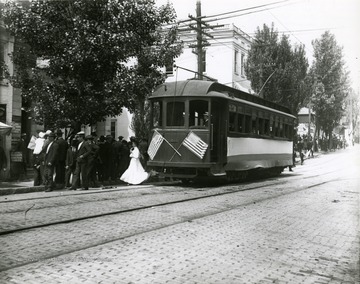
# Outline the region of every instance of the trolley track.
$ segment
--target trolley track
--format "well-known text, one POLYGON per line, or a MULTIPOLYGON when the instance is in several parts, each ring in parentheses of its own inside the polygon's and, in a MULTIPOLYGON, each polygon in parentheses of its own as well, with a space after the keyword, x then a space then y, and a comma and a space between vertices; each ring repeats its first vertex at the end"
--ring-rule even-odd
MULTIPOLYGON (((262 188, 266 192, 270 193, 268 196, 262 195, 255 199, 239 200, 238 203, 226 205, 212 206, 208 212, 200 214, 195 214, 176 219, 165 222, 160 222, 149 227, 141 228, 137 230, 133 230, 119 235, 114 234, 110 237, 102 238, 99 237, 78 246, 74 245, 68 246, 57 245, 55 249, 51 249, 42 254, 33 253, 29 258, 5 265, 0 265, 0 271, 5 271, 13 268, 20 267, 33 263, 59 257, 64 256, 94 247, 122 240, 139 235, 163 229, 172 226, 188 222, 194 222, 202 218, 238 209, 242 210, 249 206, 281 197, 287 195, 293 194, 338 180, 334 179, 325 182, 313 183, 301 188, 294 188, 288 189, 284 192, 276 189, 267 190, 268 185, 263 185, 236 191, 230 189, 222 193, 196 197, 188 198, 176 201, 155 204, 124 210, 115 211, 104 214, 96 214, 92 216, 70 219, 52 223, 44 224, 37 226, 25 227, 14 230, 4 231, 0 233, 1 238, 8 237, 19 239, 13 234, 22 234, 20 233, 33 234, 37 229, 46 228, 55 228, 50 232, 48 229, 46 234, 53 234, 57 231, 62 232, 65 228, 54 229, 60 226, 70 223, 85 221, 89 221, 123 214, 139 213, 143 210, 145 215, 147 210, 161 210, 162 207, 170 206, 186 202, 196 202, 202 199, 217 197, 241 193, 243 191, 249 191, 262 188)), ((281 186, 285 182, 280 182, 276 184, 281 186)), ((110 222, 108 218, 106 222, 110 222)), ((64 240, 59 241, 64 243, 64 240)), ((165 208, 163 211, 167 211, 165 208)))
MULTIPOLYGON (((42 210, 47 208, 51 208, 55 206, 58 208, 69 206, 75 206, 87 203, 97 203, 116 200, 124 197, 134 197, 131 193, 132 187, 119 187, 121 188, 110 190, 101 190, 75 193, 59 192, 59 195, 47 196, 42 196, 34 198, 12 200, 6 201, 0 201, 0 204, 12 204, 16 202, 25 203, 19 208, 11 209, 0 211, 0 214, 22 213, 31 210, 42 210), (55 200, 59 198, 66 198, 68 197, 73 197, 62 204, 57 202, 48 204, 44 203, 36 203, 36 201, 47 200, 55 200), (114 196, 104 196, 98 199, 99 195, 112 194, 114 196), (83 197, 96 196, 96 200, 83 197)), ((231 189, 229 190, 235 192, 260 188, 266 186, 278 185, 277 179, 281 179, 281 184, 287 182, 283 180, 289 176, 283 175, 276 178, 272 178, 268 179, 253 181, 231 184, 227 185, 233 187, 238 186, 242 186, 242 188, 237 190, 231 189), (263 185, 258 185, 259 182, 267 182, 263 185), (247 186, 251 186, 248 189, 247 186)), ((193 191, 206 191, 213 188, 206 185, 200 188, 196 187, 183 186, 179 187, 177 182, 165 182, 160 185, 163 186, 168 186, 175 188, 166 191, 167 194, 183 192, 186 195, 188 190, 193 191)), ((156 195, 163 194, 163 192, 157 191, 149 193, 140 193, 140 195, 156 195)), ((302 179, 302 177, 291 175, 291 181, 294 181, 302 179)), ((148 184, 141 186, 142 190, 150 187, 153 185, 148 184)), ((321 175, 312 175, 307 178, 315 178, 321 175)), ((327 172, 321 176, 328 174, 332 174, 334 172, 327 172)), ((83 219, 87 217, 81 216, 80 219, 83 219)), ((50 222, 50 224, 56 224, 56 222, 50 222)), ((120 211, 116 210, 115 212, 121 213, 120 211)), ((98 214, 94 218, 102 215, 98 214)), ((74 218, 75 222, 78 218, 74 218)), ((68 221, 60 221, 65 223, 68 221)), ((118 214, 116 213, 108 213, 111 214, 118 214)), ((1 228, 0 230, 0 236, 1 234, 1 228)))
MULTIPOLYGON (((287 180, 275 183, 257 186, 246 188, 237 189, 239 190, 228 189, 223 192, 218 192, 213 194, 209 194, 180 199, 159 203, 154 203, 146 205, 135 207, 128 209, 124 209, 112 211, 104 213, 96 214, 61 220, 29 226, 20 227, 15 229, 0 231, 0 236, 4 236, 24 231, 47 227, 54 226, 62 224, 72 223, 84 220, 99 218, 112 215, 123 214, 136 211, 139 211, 151 208, 166 206, 170 205, 198 200, 203 199, 210 198, 227 195, 235 194, 240 192, 264 188, 272 186, 276 186, 286 184, 287 180)), ((290 194, 301 191, 305 190, 335 181, 336 179, 314 184, 297 189, 291 190, 286 193, 279 191, 275 196, 275 198, 283 195, 290 194)), ((259 199, 255 202, 260 202, 274 198, 274 197, 264 197, 259 199)))

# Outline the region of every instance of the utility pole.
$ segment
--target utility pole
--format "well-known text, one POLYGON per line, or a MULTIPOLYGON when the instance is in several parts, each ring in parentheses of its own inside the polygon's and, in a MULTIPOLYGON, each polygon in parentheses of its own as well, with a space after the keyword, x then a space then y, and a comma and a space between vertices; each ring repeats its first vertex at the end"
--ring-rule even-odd
POLYGON ((224 26, 222 25, 218 25, 212 26, 206 23, 203 19, 201 12, 201 2, 202 1, 198 0, 196 4, 196 17, 189 15, 190 21, 194 21, 197 23, 190 23, 186 29, 179 29, 179 31, 183 31, 194 30, 196 31, 196 44, 189 45, 189 47, 194 49, 193 53, 197 54, 197 73, 198 79, 202 80, 205 76, 203 75, 204 69, 204 63, 205 47, 210 45, 210 44, 205 37, 214 38, 211 34, 208 33, 204 30, 224 26))
POLYGON ((199 79, 202 80, 203 78, 203 55, 204 53, 203 46, 202 26, 201 19, 201 4, 200 0, 198 0, 196 4, 196 8, 197 28, 197 50, 198 60, 197 58, 198 67, 199 79))

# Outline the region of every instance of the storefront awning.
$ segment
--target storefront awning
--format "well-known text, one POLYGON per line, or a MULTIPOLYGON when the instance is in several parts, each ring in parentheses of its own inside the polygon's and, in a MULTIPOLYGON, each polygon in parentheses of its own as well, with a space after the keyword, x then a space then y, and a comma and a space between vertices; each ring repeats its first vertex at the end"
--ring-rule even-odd
POLYGON ((0 122, 0 135, 9 135, 12 129, 12 126, 10 126, 4 123, 0 122))

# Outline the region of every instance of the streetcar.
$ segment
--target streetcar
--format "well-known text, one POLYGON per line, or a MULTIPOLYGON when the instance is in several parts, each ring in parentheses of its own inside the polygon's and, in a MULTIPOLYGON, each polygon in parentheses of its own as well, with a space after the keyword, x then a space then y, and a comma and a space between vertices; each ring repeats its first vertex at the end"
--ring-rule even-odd
POLYGON ((287 167, 293 165, 293 135, 295 118, 287 108, 256 96, 213 81, 197 80, 193 79, 162 84, 150 95, 149 99, 151 106, 151 136, 149 140, 148 155, 149 153, 148 167, 156 171, 159 177, 177 179, 187 182, 212 177, 229 181, 235 181, 246 178, 251 174, 259 175, 264 173, 272 175, 278 175, 287 167))

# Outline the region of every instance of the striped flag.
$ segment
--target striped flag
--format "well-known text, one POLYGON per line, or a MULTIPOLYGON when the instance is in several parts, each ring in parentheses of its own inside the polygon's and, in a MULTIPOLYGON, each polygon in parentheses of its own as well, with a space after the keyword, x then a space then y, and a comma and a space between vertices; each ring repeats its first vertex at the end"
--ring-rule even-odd
POLYGON ((208 147, 208 144, 207 144, 199 137, 194 133, 192 132, 190 132, 186 138, 184 140, 182 144, 186 147, 196 155, 200 158, 203 159, 204 156, 208 147))
POLYGON ((148 153, 151 160, 153 160, 157 152, 161 145, 164 140, 164 138, 160 133, 155 130, 151 141, 148 149, 148 153))

